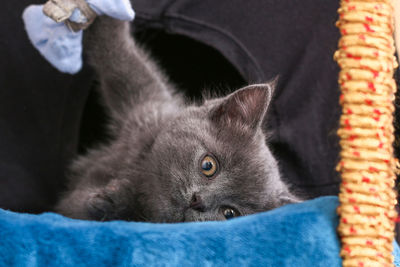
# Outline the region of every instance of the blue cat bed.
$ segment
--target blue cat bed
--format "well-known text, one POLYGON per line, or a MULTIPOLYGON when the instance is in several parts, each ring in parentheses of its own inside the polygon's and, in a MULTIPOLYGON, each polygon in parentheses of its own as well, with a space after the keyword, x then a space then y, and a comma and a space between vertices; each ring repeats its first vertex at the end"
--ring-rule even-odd
MULTIPOLYGON (((339 242, 336 232, 338 218, 335 211, 338 201, 336 197, 324 197, 298 204, 289 205, 269 212, 239 218, 224 222, 212 222, 169 224, 157 224, 114 221, 116 222, 98 222, 74 220, 50 213, 40 215, 22 214, 0 210, 0 266, 171 266, 331 266, 341 266, 341 260, 339 256, 339 242)), ((400 251, 396 244, 394 252, 396 258, 395 265, 400 267, 400 251)))

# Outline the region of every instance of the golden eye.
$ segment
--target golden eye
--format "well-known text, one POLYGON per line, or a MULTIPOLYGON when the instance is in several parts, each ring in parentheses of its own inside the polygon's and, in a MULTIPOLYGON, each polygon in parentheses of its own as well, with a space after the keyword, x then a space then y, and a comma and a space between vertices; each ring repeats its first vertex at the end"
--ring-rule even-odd
POLYGON ((209 155, 205 155, 207 156, 204 156, 200 163, 200 169, 203 175, 204 175, 209 178, 210 178, 217 173, 218 169, 218 164, 216 160, 213 156, 209 155))

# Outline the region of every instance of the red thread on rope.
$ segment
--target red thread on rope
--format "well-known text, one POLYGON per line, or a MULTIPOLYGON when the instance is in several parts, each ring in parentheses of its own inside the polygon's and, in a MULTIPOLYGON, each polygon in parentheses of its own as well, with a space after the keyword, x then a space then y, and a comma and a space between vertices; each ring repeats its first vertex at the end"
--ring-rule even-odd
POLYGON ((348 140, 352 142, 353 141, 359 136, 356 135, 350 135, 348 138, 348 140))
POLYGON ((369 183, 370 181, 370 179, 366 177, 362 177, 362 182, 364 182, 369 183))
POLYGON ((370 99, 365 99, 365 103, 368 105, 372 105, 373 103, 374 102, 370 99))
POLYGON ((367 32, 375 33, 374 32, 376 31, 372 29, 371 29, 370 25, 365 23, 363 25, 365 28, 367 32))
POLYGON ((350 189, 347 188, 345 189, 347 193, 352 194, 354 192, 350 189))
POLYGON ((399 223, 400 221, 400 216, 397 216, 397 217, 392 220, 396 223, 399 223))
POLYGON ((360 213, 360 208, 357 206, 353 206, 353 209, 358 213, 360 213))
POLYGON ((374 92, 376 92, 376 89, 373 82, 368 82, 368 88, 372 90, 374 92))
POLYGON ((348 58, 352 58, 356 60, 361 60, 361 56, 355 56, 349 53, 347 53, 346 56, 348 58))
POLYGON ((372 166, 370 166, 369 169, 369 171, 373 172, 377 172, 380 171, 376 168, 372 166))

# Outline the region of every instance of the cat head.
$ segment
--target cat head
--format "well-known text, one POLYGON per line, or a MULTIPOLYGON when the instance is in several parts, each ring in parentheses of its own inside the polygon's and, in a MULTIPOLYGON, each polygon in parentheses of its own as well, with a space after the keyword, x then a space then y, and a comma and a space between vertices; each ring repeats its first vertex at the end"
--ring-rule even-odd
MULTIPOLYGON (((202 105, 187 107, 170 121, 166 122, 149 145, 134 162, 122 166, 118 163, 107 172, 113 172, 114 178, 99 192, 90 199, 88 215, 82 217, 91 219, 115 219, 138 220, 157 222, 168 222, 222 220, 272 209, 288 203, 297 202, 297 198, 292 195, 281 179, 277 163, 267 145, 265 135, 262 129, 262 124, 271 99, 272 89, 271 84, 258 84, 243 88, 225 97, 206 101, 202 105)), ((121 151, 123 158, 128 158, 130 153, 121 151)))
POLYGON ((262 129, 262 124, 271 99, 272 86, 267 83, 245 87, 223 98, 206 101, 202 106, 189 108, 172 122, 159 134, 154 143, 149 157, 153 159, 154 169, 158 174, 159 188, 169 193, 158 192, 161 198, 155 203, 151 203, 147 208, 154 211, 153 217, 158 217, 157 220, 163 220, 174 213, 174 220, 183 221, 223 220, 229 218, 269 210, 284 204, 297 201, 295 197, 289 193, 287 186, 281 180, 277 163, 267 145, 265 135, 262 129))

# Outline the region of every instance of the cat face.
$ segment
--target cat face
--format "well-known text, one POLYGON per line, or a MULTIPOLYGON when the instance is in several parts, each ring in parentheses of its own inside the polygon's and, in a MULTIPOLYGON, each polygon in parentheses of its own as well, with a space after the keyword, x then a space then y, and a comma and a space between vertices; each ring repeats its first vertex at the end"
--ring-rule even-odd
POLYGON ((261 124, 269 103, 270 91, 266 85, 255 85, 240 90, 225 98, 210 101, 199 107, 192 107, 187 109, 159 133, 149 152, 143 160, 153 174, 152 194, 148 196, 146 204, 142 209, 145 215, 153 221, 191 221, 222 220, 271 209, 296 200, 281 181, 277 164, 266 144, 265 137, 261 129, 261 124))

